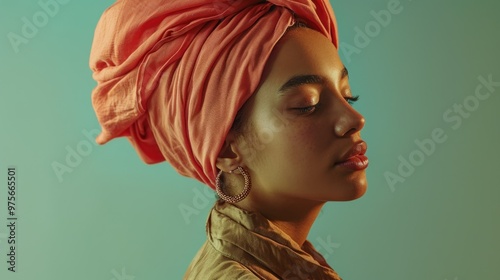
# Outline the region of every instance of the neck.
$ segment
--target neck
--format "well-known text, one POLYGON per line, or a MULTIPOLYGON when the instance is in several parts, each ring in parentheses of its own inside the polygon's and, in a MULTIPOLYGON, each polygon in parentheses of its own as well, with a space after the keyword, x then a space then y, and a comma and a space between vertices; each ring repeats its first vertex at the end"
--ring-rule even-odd
POLYGON ((290 198, 284 198, 280 200, 274 199, 268 203, 264 201, 250 202, 252 201, 240 202, 240 207, 260 213, 284 232, 301 247, 302 247, 307 238, 309 232, 321 209, 325 202, 299 200, 290 198))

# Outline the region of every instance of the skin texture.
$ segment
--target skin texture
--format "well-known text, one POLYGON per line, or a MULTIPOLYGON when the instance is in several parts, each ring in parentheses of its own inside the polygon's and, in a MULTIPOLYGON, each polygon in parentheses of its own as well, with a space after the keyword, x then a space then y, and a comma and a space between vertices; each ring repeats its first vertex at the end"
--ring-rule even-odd
POLYGON ((297 28, 288 31, 276 45, 263 73, 260 86, 242 109, 244 124, 241 132, 230 131, 217 161, 217 166, 223 172, 224 191, 230 195, 238 194, 243 188, 243 177, 236 171, 232 174, 227 173, 239 165, 246 169, 252 179, 252 188, 249 195, 236 205, 243 209, 259 212, 279 227, 300 245, 305 241, 312 225, 324 203, 328 201, 347 201, 357 199, 365 193, 367 186, 365 170, 354 171, 345 167, 335 166, 357 142, 361 140, 360 132, 365 122, 363 116, 357 112, 347 100, 352 97, 347 76, 342 77, 344 66, 334 45, 323 34, 308 28, 297 28), (322 82, 313 81, 279 92, 282 85, 296 75, 317 75, 323 77, 322 82))

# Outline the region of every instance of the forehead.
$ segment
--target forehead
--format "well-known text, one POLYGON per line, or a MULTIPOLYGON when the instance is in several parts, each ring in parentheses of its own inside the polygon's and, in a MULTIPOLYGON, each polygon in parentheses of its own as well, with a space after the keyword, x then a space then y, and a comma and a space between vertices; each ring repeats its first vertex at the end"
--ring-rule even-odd
POLYGON ((338 77, 340 72, 344 67, 338 55, 337 49, 329 39, 317 31, 307 28, 297 28, 289 31, 284 35, 276 45, 267 63, 262 78, 262 86, 271 89, 274 85, 278 87, 291 77, 298 75, 310 74, 321 75, 327 77, 338 77))

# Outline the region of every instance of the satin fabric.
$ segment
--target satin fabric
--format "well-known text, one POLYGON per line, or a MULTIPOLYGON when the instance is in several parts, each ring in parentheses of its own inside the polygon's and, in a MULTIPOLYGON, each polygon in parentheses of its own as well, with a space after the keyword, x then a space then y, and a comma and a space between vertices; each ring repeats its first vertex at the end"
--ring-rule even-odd
POLYGON ((300 280, 310 279, 319 280, 342 280, 335 270, 331 268, 310 242, 306 240, 301 247, 284 232, 260 214, 246 211, 232 204, 219 200, 215 204, 210 213, 206 223, 207 239, 186 271, 184 279, 246 279, 250 280, 258 279, 275 280, 279 279, 300 280))

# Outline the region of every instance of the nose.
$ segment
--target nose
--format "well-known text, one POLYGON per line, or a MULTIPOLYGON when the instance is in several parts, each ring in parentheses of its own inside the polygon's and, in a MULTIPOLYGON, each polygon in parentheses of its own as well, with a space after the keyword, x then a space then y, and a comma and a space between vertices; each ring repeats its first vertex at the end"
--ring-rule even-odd
POLYGON ((364 126, 365 122, 365 118, 350 105, 346 102, 344 102, 337 111, 337 115, 335 119, 335 126, 334 130, 336 135, 339 137, 347 137, 352 135, 360 131, 364 126))

